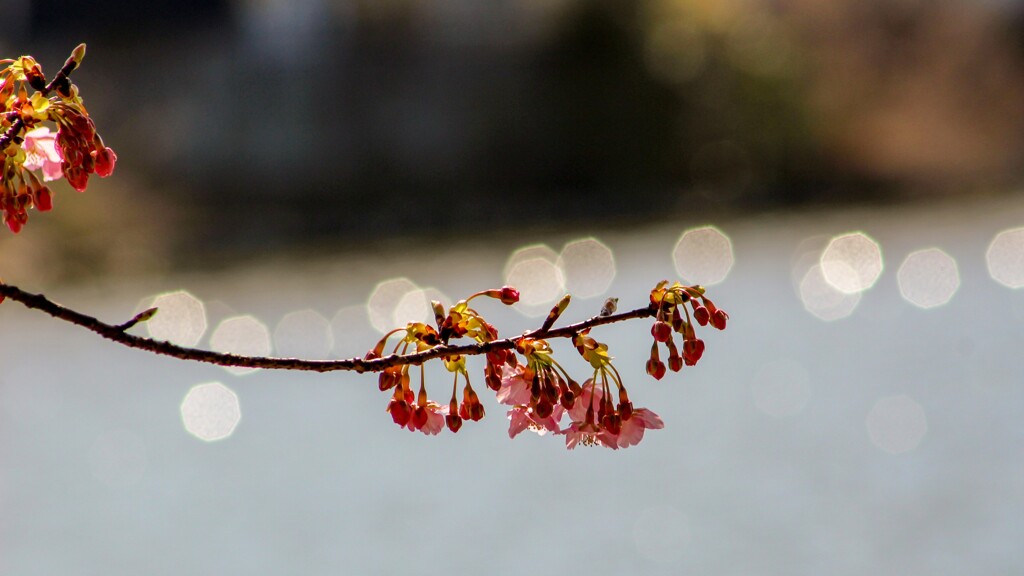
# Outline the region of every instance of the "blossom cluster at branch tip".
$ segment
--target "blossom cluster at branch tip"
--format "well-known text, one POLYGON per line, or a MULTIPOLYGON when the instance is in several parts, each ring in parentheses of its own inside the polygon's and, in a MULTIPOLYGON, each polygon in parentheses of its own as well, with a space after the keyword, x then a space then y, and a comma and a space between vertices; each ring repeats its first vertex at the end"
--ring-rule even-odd
POLYGON ((0 208, 5 224, 17 234, 27 222, 30 207, 44 213, 53 208, 53 191, 44 183, 64 178, 78 192, 86 191, 90 174, 105 177, 112 174, 117 158, 113 150, 105 145, 85 107, 77 88, 67 77, 83 60, 85 52, 85 44, 77 47, 57 75, 48 83, 40 65, 30 56, 0 60, 0 65, 7 65, 0 72, 0 126, 3 160, 0 176, 0 208), (53 133, 48 123, 57 128, 53 133))
MULTIPOLYGON (((572 332, 572 344, 589 367, 588 377, 580 385, 554 356, 551 345, 543 338, 571 302, 568 294, 553 307, 543 327, 507 342, 515 345, 511 350, 499 345, 497 331, 469 302, 484 295, 510 305, 519 299, 519 292, 508 286, 476 293, 445 310, 440 302, 431 302, 436 326, 415 322, 387 333, 363 359, 382 359, 393 336, 398 339, 389 353, 401 356, 447 346, 452 339, 468 338, 487 346, 484 381, 499 403, 508 406, 509 438, 514 438, 525 431, 564 437, 568 450, 580 445, 620 449, 640 443, 646 431, 665 427, 659 415, 646 408, 635 408, 606 344, 596 341, 588 328, 572 332)), ((433 436, 446 427, 455 434, 466 421, 479 421, 485 417, 485 409, 471 383, 465 356, 453 353, 439 356, 453 377, 450 400, 445 404, 429 400, 424 371, 420 366, 418 391, 413 392, 410 363, 386 367, 379 376, 379 390, 393 392, 386 409, 398 426, 433 436)), ((703 287, 661 283, 652 291, 650 312, 657 317, 651 331, 656 341, 646 370, 660 380, 666 372, 658 357, 657 345, 662 342, 670 349, 669 362, 673 371, 696 363, 703 351, 703 342, 695 338, 687 302, 693 307, 697 323, 724 328, 728 316, 705 297, 703 287), (673 330, 683 335, 682 354, 672 341, 673 330)))
POLYGON ((678 373, 684 365, 695 366, 702 356, 705 348, 705 342, 695 336, 694 322, 702 326, 709 324, 720 330, 724 330, 729 316, 724 310, 718 308, 706 295, 703 286, 685 286, 677 282, 669 286, 668 281, 662 281, 651 291, 650 298, 651 305, 656 309, 655 321, 650 330, 654 340, 646 367, 647 373, 656 379, 662 379, 666 373, 666 364, 661 360, 658 347, 659 343, 664 344, 668 351, 668 369, 678 373), (680 334, 682 338, 681 350, 676 346, 673 336, 673 332, 680 334), (692 318, 687 303, 693 311, 692 318))

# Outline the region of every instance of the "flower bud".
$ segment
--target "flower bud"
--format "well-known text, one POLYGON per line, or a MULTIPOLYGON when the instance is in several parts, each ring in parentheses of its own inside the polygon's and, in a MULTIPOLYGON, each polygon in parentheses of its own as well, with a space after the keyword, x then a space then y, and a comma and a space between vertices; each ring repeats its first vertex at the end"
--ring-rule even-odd
POLYGON ((574 393, 567 389, 561 393, 560 400, 561 405, 567 410, 572 409, 575 403, 576 398, 574 393))
POLYGON ((668 368, 674 372, 679 372, 683 366, 683 358, 679 353, 673 341, 669 341, 669 349, 668 368))
POLYGON ((710 319, 710 312, 706 307, 701 305, 694 306, 694 319, 702 326, 706 326, 710 319))
POLYGON ((76 66, 80 65, 84 59, 86 52, 86 43, 80 43, 73 51, 70 57, 70 60, 73 60, 76 66))
POLYGON ((501 300, 505 305, 511 305, 519 301, 520 295, 519 291, 510 286, 505 286, 500 289, 492 289, 481 292, 480 294, 501 300))
POLYGON ((391 415, 394 422, 400 426, 405 426, 409 421, 412 415, 412 410, 408 403, 401 399, 393 397, 387 406, 387 410, 391 415))
POLYGON ((667 342, 671 337, 672 329, 670 325, 662 320, 657 320, 652 326, 651 332, 654 338, 658 342, 667 342))
POLYGON ((461 427, 463 423, 462 418, 456 414, 453 413, 445 416, 447 428, 453 433, 457 433, 461 427))
POLYGON ((34 191, 33 198, 34 196, 34 204, 37 210, 41 212, 49 211, 53 208, 52 197, 52 193, 49 188, 45 186, 41 186, 38 190, 34 191))
POLYGON ((427 424, 428 416, 427 409, 423 406, 417 406, 412 413, 409 423, 414 430, 420 430, 427 424))
POLYGON ((727 313, 723 310, 717 309, 711 317, 710 323, 716 328, 723 331, 726 327, 727 320, 729 317, 727 313))
POLYGON ((666 367, 664 363, 659 360, 652 358, 646 364, 646 372, 651 376, 658 380, 663 378, 666 372, 666 367))
POLYGON ((553 411, 553 406, 551 402, 546 398, 541 398, 536 404, 533 408, 536 415, 540 418, 546 418, 552 415, 553 411))
POLYGON ((109 177, 113 172, 117 158, 117 156, 111 148, 107 147, 101 149, 93 150, 90 154, 94 162, 94 169, 96 174, 100 177, 109 177))
POLYGON ((705 347, 704 341, 700 339, 684 340, 683 351, 683 355, 686 365, 691 366, 696 364, 703 354, 705 347))

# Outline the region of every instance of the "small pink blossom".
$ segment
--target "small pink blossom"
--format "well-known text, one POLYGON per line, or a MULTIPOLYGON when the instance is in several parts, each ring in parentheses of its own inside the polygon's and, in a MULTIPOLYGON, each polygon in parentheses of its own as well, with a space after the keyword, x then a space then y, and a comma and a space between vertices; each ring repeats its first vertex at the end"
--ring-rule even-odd
POLYGON ((61 158, 56 148, 56 134, 50 132, 49 128, 44 126, 27 132, 22 146, 26 154, 26 159, 23 167, 28 170, 33 170, 43 169, 43 181, 52 181, 62 177, 61 158))
POLYGON ((598 426, 591 423, 573 421, 569 427, 559 433, 566 435, 566 448, 571 450, 581 443, 586 446, 600 445, 613 449, 618 449, 616 438, 598 426))
POLYGON ((445 417, 448 411, 447 405, 443 407, 434 402, 427 402, 425 406, 417 406, 413 409, 412 414, 405 426, 411 431, 420 431, 427 435, 437 435, 445 426, 445 417))
POLYGON ((603 400, 603 390, 594 384, 593 380, 588 380, 584 384, 580 395, 572 409, 568 410, 572 423, 559 433, 566 436, 566 447, 571 450, 581 443, 588 446, 599 445, 613 449, 624 448, 638 444, 642 439, 646 429, 662 429, 665 425, 659 416, 646 408, 633 409, 627 413, 626 411, 612 413, 621 424, 616 434, 602 423, 596 413, 600 411, 603 400), (593 410, 588 416, 588 410, 592 405, 593 410))
POLYGON ((638 444, 642 440, 645 429, 663 429, 664 423, 658 415, 647 409, 641 408, 633 410, 629 419, 623 420, 620 431, 616 439, 618 447, 623 448, 638 444))
POLYGON ((496 394, 497 401, 503 404, 515 406, 516 405, 526 405, 531 403, 531 383, 524 378, 524 367, 520 365, 514 368, 504 365, 502 369, 501 385, 496 394))
POLYGON ((555 406, 551 415, 544 418, 539 417, 530 406, 518 405, 508 411, 508 419, 510 420, 509 437, 514 438, 524 430, 529 429, 542 436, 550 432, 556 434, 560 432, 559 422, 564 412, 564 408, 559 405, 555 406))
POLYGON ((603 397, 603 392, 601 388, 595 386, 592 379, 589 379, 583 383, 581 394, 576 398, 573 406, 568 412, 571 419, 575 422, 584 422, 587 410, 591 405, 591 398, 593 395, 593 406, 594 410, 599 410, 603 397))

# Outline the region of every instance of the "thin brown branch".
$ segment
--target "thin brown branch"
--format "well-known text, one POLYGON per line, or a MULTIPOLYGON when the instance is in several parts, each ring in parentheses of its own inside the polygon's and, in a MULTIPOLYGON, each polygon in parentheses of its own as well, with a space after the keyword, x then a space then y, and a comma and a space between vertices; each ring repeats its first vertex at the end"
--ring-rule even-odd
MULTIPOLYGON (((412 354, 394 355, 372 359, 355 358, 340 360, 313 360, 239 355, 178 346, 169 342, 127 334, 125 330, 133 325, 132 321, 113 325, 59 304, 42 295, 26 292, 13 285, 0 283, 0 296, 20 303, 28 308, 42 311, 58 319, 88 329, 105 338, 128 347, 181 359, 232 367, 325 372, 336 371, 377 372, 396 365, 418 365, 432 359, 455 355, 480 355, 492 350, 513 349, 519 337, 464 345, 443 345, 412 354)), ((653 305, 609 316, 596 316, 574 324, 554 329, 541 328, 524 333, 523 338, 570 338, 589 328, 637 318, 652 317, 656 311, 653 305)))

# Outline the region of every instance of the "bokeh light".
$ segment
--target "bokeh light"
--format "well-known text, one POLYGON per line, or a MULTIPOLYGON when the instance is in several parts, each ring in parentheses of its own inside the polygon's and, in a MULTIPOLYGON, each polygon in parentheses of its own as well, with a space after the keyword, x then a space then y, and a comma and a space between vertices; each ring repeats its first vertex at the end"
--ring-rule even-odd
POLYGON ((758 370, 753 379, 751 389, 754 405, 760 411, 768 415, 779 418, 795 415, 802 411, 806 405, 810 396, 809 375, 803 366, 795 360, 784 358, 767 363, 758 370))
POLYGON ((734 255, 731 241, 724 233, 712 226, 706 226, 685 231, 675 245, 672 255, 676 271, 686 282, 709 286, 722 282, 728 275, 734 263, 734 255))
POLYGON ((548 260, 549 262, 556 263, 560 255, 550 247, 545 244, 533 244, 516 249, 507 259, 503 269, 502 276, 507 279, 513 268, 521 262, 537 258, 548 260))
POLYGON ((159 309, 155 316, 144 323, 150 337, 156 340, 167 341, 180 346, 195 347, 207 330, 207 316, 205 307, 202 301, 186 291, 182 290, 157 295, 146 308, 155 307, 159 309))
POLYGON ((534 245, 517 250, 510 257, 506 266, 505 284, 515 287, 520 293, 519 303, 514 307, 518 312, 531 317, 546 314, 553 303, 565 294, 565 280, 563 271, 557 264, 558 255, 545 245, 534 245))
POLYGON ((901 265, 897 273, 897 278, 900 292, 904 299, 916 306, 927 309, 943 305, 949 302, 960 286, 960 278, 956 260, 940 249, 932 248, 911 253, 901 265))
POLYGON ((333 348, 335 356, 346 358, 357 356, 361 356, 373 347, 375 340, 370 333, 371 327, 368 316, 368 311, 366 305, 352 305, 338 310, 331 321, 331 326, 334 344, 333 348))
MULTIPOLYGON (((214 331, 210 339, 210 346, 212 350, 219 352, 250 356, 268 356, 271 351, 271 336, 267 326, 254 317, 249 315, 228 318, 222 321, 214 331)), ((235 367, 223 367, 228 371, 237 375, 247 374, 258 370, 257 368, 235 367)))
POLYGON ((822 273, 827 283, 844 294, 858 293, 871 288, 879 278, 884 266, 880 247, 878 243, 860 231, 834 237, 823 252, 820 261, 822 273))
POLYGON ((825 321, 832 321, 848 317, 856 308, 860 301, 861 296, 859 292, 845 293, 838 290, 826 281, 820 264, 815 264, 806 272, 799 285, 799 294, 805 309, 818 318, 825 321))
POLYGON ((870 441, 881 450, 893 454, 899 454, 911 451, 919 445, 927 433, 927 418, 922 406, 906 395, 899 395, 879 399, 868 413, 865 424, 870 441))
POLYGON ((565 289, 576 298, 586 299, 596 297, 605 293, 616 276, 616 266, 613 253, 608 246, 594 238, 587 238, 567 243, 558 258, 556 264, 562 271, 564 275, 565 289))
POLYGON ((143 477, 147 463, 146 445, 142 438, 134 432, 127 430, 111 430, 99 434, 93 443, 89 453, 89 463, 94 478, 101 483, 113 488, 125 488, 134 485, 143 477))
POLYGON ((652 561, 663 564, 670 564, 680 559, 691 540, 691 531, 686 517, 675 507, 668 505, 645 508, 639 515, 634 523, 633 534, 636 547, 639 553, 646 558, 652 561))
MULTIPOLYGON (((377 284, 367 301, 367 309, 370 322, 373 327, 382 334, 405 324, 409 320, 409 310, 416 309, 419 304, 426 301, 421 288, 405 277, 386 280, 377 284)), ((422 321, 421 317, 413 321, 422 321)))
POLYGON ((410 290, 398 301, 393 314, 393 328, 402 327, 411 322, 433 323, 434 317, 430 302, 435 300, 445 304, 449 301, 448 297, 435 288, 410 290))
POLYGON ((210 382, 193 386, 186 395, 180 407, 181 416, 184 427, 189 433, 203 441, 211 442, 229 437, 234 431, 241 418, 241 414, 238 396, 231 390, 219 382, 210 382))
POLYGON ((986 261, 989 273, 994 280, 1007 287, 1014 289, 1024 287, 1024 227, 1005 230, 997 234, 988 247, 986 254, 986 261))
POLYGON ((305 309, 286 314, 278 323, 273 333, 274 347, 277 356, 313 359, 324 359, 328 357, 333 347, 333 335, 330 323, 324 316, 311 309, 305 309))

